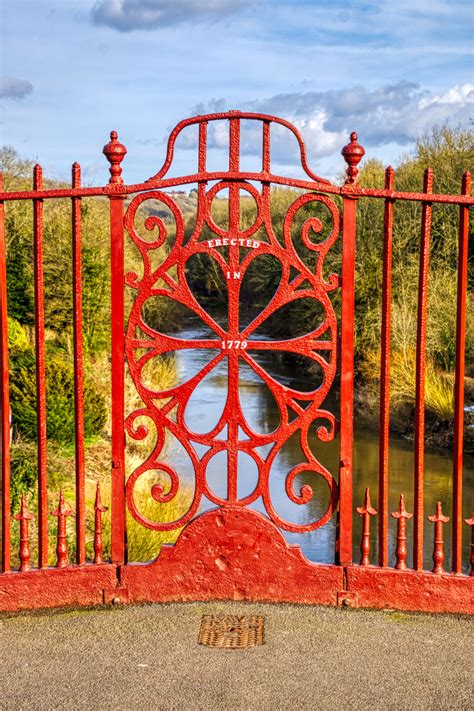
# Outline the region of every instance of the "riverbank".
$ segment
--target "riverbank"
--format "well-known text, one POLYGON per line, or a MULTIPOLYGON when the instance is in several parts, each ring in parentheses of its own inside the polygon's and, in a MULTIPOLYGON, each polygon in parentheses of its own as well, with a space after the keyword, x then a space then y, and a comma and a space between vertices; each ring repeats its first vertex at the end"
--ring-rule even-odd
MULTIPOLYGON (((378 389, 364 379, 356 380, 354 396, 354 414, 360 426, 364 427, 373 431, 378 430, 380 418, 380 403, 378 395, 378 389)), ((425 409, 425 450, 433 452, 452 452, 454 434, 452 418, 443 419, 431 410, 425 409)), ((415 424, 414 407, 407 403, 399 402, 391 407, 390 429, 393 433, 410 442, 414 441, 415 424)), ((464 453, 470 456, 474 456, 474 378, 465 378, 464 438, 464 453)))

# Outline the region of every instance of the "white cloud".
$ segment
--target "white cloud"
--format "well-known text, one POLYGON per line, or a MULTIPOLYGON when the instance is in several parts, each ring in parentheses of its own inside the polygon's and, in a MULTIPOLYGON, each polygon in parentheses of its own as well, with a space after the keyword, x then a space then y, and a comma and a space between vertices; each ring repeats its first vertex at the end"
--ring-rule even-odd
POLYGON ((157 28, 174 26, 185 22, 216 19, 229 15, 243 9, 256 0, 98 0, 92 10, 92 18, 94 23, 98 25, 105 25, 121 32, 129 32, 135 30, 152 30, 157 28))
MULTIPOLYGON (((245 111, 275 115, 289 120, 301 130, 310 156, 319 158, 336 154, 347 141, 351 131, 357 130, 360 142, 367 147, 394 144, 405 146, 411 143, 425 131, 436 125, 445 124, 468 126, 470 117, 474 116, 474 84, 457 85, 440 94, 434 94, 412 82, 400 81, 395 84, 382 86, 372 90, 359 86, 321 92, 314 91, 285 93, 244 103, 239 108, 245 111)), ((290 161, 290 154, 287 131, 277 130, 272 135, 272 155, 280 162, 290 161)), ((261 131, 256 128, 246 133, 246 140, 241 147, 244 153, 259 155, 261 150, 261 131)), ((197 114, 227 110, 224 100, 214 100, 208 104, 195 107, 193 113, 197 114)), ((222 125, 210 126, 209 145, 216 148, 223 147, 222 125)), ((187 140, 182 147, 194 147, 194 140, 187 140)))
POLYGON ((7 99, 20 99, 31 93, 33 90, 33 86, 29 81, 10 77, 0 77, 0 98, 7 99))

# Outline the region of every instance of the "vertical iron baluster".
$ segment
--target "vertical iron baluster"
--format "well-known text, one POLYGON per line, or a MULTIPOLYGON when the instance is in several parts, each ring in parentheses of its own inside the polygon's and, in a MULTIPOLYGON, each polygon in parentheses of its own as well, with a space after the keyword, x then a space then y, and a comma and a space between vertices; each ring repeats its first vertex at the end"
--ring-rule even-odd
POLYGON ((30 560, 29 533, 29 521, 35 517, 27 511, 25 492, 22 493, 21 501, 20 512, 13 517, 20 522, 20 548, 19 553, 20 565, 19 572, 27 572, 31 569, 30 560))
POLYGON ((51 515, 58 518, 57 539, 56 553, 57 557, 56 568, 62 568, 68 566, 68 554, 66 524, 66 517, 70 516, 73 512, 66 508, 65 504, 63 491, 60 490, 59 504, 57 509, 52 511, 51 515))
POLYGON ((110 142, 104 146, 103 152, 110 164, 110 176, 109 185, 112 191, 109 196, 110 210, 111 272, 111 335, 112 339, 111 366, 112 388, 112 541, 111 549, 112 562, 119 564, 125 561, 125 465, 124 448, 125 444, 124 419, 124 255, 123 201, 125 196, 120 192, 123 184, 121 162, 127 152, 125 146, 118 141, 117 132, 111 131, 110 142))
MULTIPOLYGON (((422 217, 420 255, 418 293, 417 337, 416 348, 416 372, 414 462, 414 545, 413 562, 415 570, 423 570, 423 526, 424 504, 424 468, 425 396, 426 346, 428 291, 428 283, 430 244, 431 216, 432 210, 431 204, 424 202, 422 209, 422 217)), ((424 175, 424 181, 423 190, 425 194, 431 193, 433 185, 433 172, 431 168, 426 168, 424 175)))
MULTIPOLYGON (((36 362, 37 412, 38 481, 38 564, 40 568, 47 567, 48 563, 48 543, 47 478, 47 441, 46 418, 46 373, 44 303, 43 229, 43 200, 36 197, 33 202, 34 210, 34 267, 35 289, 35 340, 36 362)), ((36 192, 42 189, 42 168, 37 163, 34 168, 34 176, 33 187, 36 192)))
POLYGON ((356 510, 358 514, 362 516, 362 520, 363 524, 362 528, 361 543, 360 547, 361 553, 360 566, 370 566, 370 517, 377 514, 377 512, 371 505, 369 486, 367 487, 365 492, 364 503, 362 507, 357 507, 356 510))
POLYGON ((262 173, 270 173, 270 121, 263 121, 263 135, 262 158, 262 173))
MULTIPOLYGON (((75 414, 75 456, 76 478, 76 560, 77 564, 85 563, 85 514, 84 491, 85 483, 84 460, 84 404, 83 381, 83 352, 82 329, 82 231, 81 198, 72 197, 72 235, 73 257, 73 318, 74 340, 74 382, 75 396, 74 400, 75 414)), ((81 183, 81 171, 78 163, 74 163, 72 167, 72 188, 79 188, 81 183)))
MULTIPOLYGON (((8 339, 7 275, 6 264, 6 242, 4 212, 4 202, 0 200, 0 456, 2 487, 2 525, 1 529, 2 537, 2 572, 9 572, 10 567, 10 425, 9 372, 8 339)), ((0 191, 3 191, 3 174, 0 173, 0 191)))
POLYGON ((203 122, 199 124, 199 137, 198 160, 198 172, 202 173, 206 171, 206 157, 207 135, 207 122, 203 122))
MULTIPOLYGON (((457 296, 456 319, 456 351, 454 397, 454 426, 453 463, 452 554, 452 570, 456 573, 461 573, 462 567, 462 502, 464 411, 464 382, 465 360, 467 276, 468 258, 469 219, 469 206, 460 206, 458 253, 457 296)), ((462 195, 469 195, 471 187, 471 174, 467 172, 463 175, 462 184, 462 195)))
POLYGON ((342 262, 342 293, 340 346, 341 350, 340 401, 340 455, 339 478, 339 515, 338 538, 336 542, 336 560, 342 565, 350 564, 352 560, 352 481, 353 459, 353 403, 354 381, 354 330, 356 227, 357 199, 350 195, 350 189, 357 177, 358 171, 357 166, 365 152, 362 146, 357 143, 357 133, 353 132, 351 136, 351 142, 342 149, 342 154, 348 166, 346 171, 347 175, 343 195, 342 262))
MULTIPOLYGON (((238 451, 237 446, 239 425, 237 412, 233 410, 227 424, 228 428, 227 469, 228 478, 227 491, 227 500, 234 503, 237 499, 238 485, 238 451)), ((240 168, 240 118, 230 118, 229 127, 229 172, 238 172, 240 168)), ((230 238, 239 236, 240 222, 240 188, 238 184, 232 183, 229 188, 229 227, 228 234, 230 238)), ((230 339, 239 339, 239 290, 228 285, 228 327, 230 339)), ((238 393, 239 381, 239 359, 237 351, 229 351, 228 356, 228 383, 229 393, 238 393)), ((231 273, 238 271, 240 262, 240 250, 238 244, 229 247, 229 268, 231 273)))
POLYGON ((470 566, 471 570, 470 575, 474 577, 474 512, 470 518, 465 520, 466 524, 471 527, 471 536, 470 557, 470 566))
MULTIPOLYGON (((380 391, 380 429, 379 452, 379 524, 378 561, 379 565, 384 567, 388 566, 388 487, 390 400, 391 303, 392 281, 393 225, 393 211, 394 201, 386 198, 384 209, 383 265, 382 304, 381 347, 380 391)), ((394 169, 390 166, 386 168, 385 179, 385 190, 394 190, 394 169)))
POLYGON ((434 562, 433 573, 440 574, 444 572, 443 564, 444 558, 443 524, 449 522, 450 518, 442 514, 442 504, 438 500, 436 507, 436 512, 433 516, 429 516, 428 520, 434 523, 434 539, 433 562, 434 562))
POLYGON ((405 570, 407 567, 406 562, 407 556, 406 533, 406 521, 411 518, 413 514, 407 512, 405 508, 404 497, 401 493, 399 501, 399 506, 398 511, 391 514, 392 517, 398 520, 397 531, 396 563, 395 568, 399 570, 405 570))
POLYGON ((100 483, 97 481, 96 495, 94 508, 95 512, 94 546, 94 563, 99 564, 103 562, 102 555, 103 544, 102 533, 102 514, 107 511, 107 507, 103 506, 101 500, 100 487, 100 483))

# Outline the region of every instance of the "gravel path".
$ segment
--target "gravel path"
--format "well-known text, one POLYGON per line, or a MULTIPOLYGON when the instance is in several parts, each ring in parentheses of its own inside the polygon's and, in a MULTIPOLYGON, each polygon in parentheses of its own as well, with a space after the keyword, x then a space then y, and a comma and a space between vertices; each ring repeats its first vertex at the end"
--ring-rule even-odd
POLYGON ((471 618, 300 606, 230 603, 195 603, 137 606, 0 617, 1 709, 81 709, 236 710, 377 709, 472 709, 474 649, 471 618), (202 613, 264 614, 266 645, 244 650, 218 650, 197 645, 197 637, 202 613))

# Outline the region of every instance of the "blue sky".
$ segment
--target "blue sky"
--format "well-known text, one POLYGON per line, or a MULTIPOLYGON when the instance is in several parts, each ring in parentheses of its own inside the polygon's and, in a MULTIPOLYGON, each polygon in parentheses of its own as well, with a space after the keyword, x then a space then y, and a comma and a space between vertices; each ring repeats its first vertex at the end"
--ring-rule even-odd
MULTIPOLYGON (((293 121, 301 130, 307 143, 311 168, 324 177, 334 178, 344 168, 340 152, 351 130, 357 130, 368 155, 394 162, 401 153, 411 150, 416 137, 436 124, 474 125, 474 78, 472 52, 474 5, 468 0, 199 0, 0 0, 0 144, 12 145, 22 155, 39 160, 53 177, 69 176, 72 161, 80 161, 86 183, 101 184, 107 180, 107 166, 101 151, 111 129, 116 129, 129 151, 123 165, 126 183, 140 182, 156 172, 163 162, 166 136, 180 119, 217 108, 236 108, 275 114, 293 121)), ((297 172, 292 149, 282 139, 275 144, 274 156, 280 170, 292 175, 297 172)), ((193 171, 196 163, 192 139, 176 158, 175 172, 193 171)), ((244 143, 250 166, 260 146, 250 132, 244 143)), ((213 134, 213 161, 221 158, 219 134, 213 134)))

